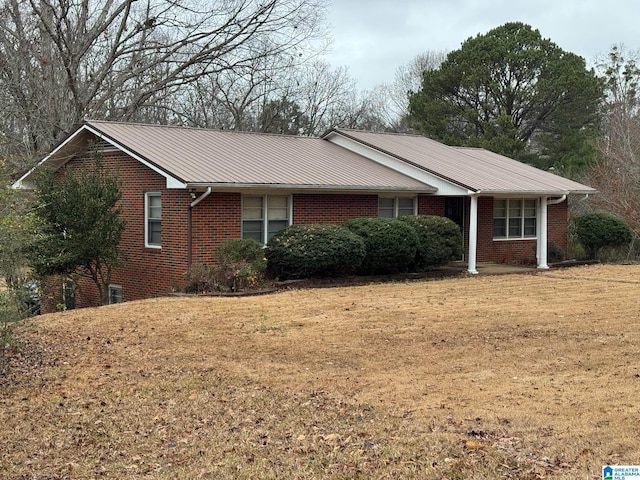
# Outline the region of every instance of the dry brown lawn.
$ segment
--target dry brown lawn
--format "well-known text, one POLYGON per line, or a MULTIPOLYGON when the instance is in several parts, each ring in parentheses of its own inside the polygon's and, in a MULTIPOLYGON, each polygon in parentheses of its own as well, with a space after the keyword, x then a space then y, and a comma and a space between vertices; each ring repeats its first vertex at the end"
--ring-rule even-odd
POLYGON ((640 266, 588 266, 529 275, 506 275, 288 291, 261 297, 227 298, 164 298, 37 317, 20 330, 23 355, 15 357, 0 387, 0 479, 118 478, 205 479, 417 478, 424 479, 600 479, 603 464, 640 464, 640 266))

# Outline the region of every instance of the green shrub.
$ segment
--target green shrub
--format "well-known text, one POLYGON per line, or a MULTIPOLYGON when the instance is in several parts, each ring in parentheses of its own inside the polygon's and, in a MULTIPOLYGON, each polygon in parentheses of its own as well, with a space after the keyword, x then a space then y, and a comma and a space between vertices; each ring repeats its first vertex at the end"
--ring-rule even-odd
POLYGON ((265 252, 269 271, 281 278, 299 278, 318 277, 355 272, 360 265, 366 253, 363 239, 348 229, 338 225, 310 224, 299 224, 290 226, 273 236, 268 243, 265 252))
POLYGON ((193 264, 187 271, 185 276, 186 282, 185 292, 190 293, 202 293, 216 291, 239 291, 258 288, 265 283, 266 261, 264 255, 264 249, 261 244, 251 239, 232 239, 224 242, 216 248, 216 264, 211 266, 200 263, 193 264))
POLYGON ((580 242, 590 259, 596 259, 600 250, 606 247, 611 248, 615 248, 625 246, 630 244, 632 240, 632 231, 628 224, 622 219, 606 212, 592 212, 577 217, 575 221, 576 233, 580 242))
POLYGON ((415 258, 419 241, 415 230, 408 224, 395 219, 383 218, 357 218, 344 221, 343 226, 360 236, 365 242, 366 254, 358 271, 363 274, 380 274, 393 273, 406 270, 415 258))
POLYGON ((459 226, 453 221, 445 217, 426 215, 421 215, 417 216, 403 216, 398 219, 412 226, 417 234, 419 241, 415 263, 415 267, 419 269, 431 266, 441 265, 451 260, 457 260, 461 258, 463 253, 463 244, 462 235, 459 226))
POLYGON ((230 239, 219 245, 216 251, 218 260, 224 263, 245 262, 254 264, 255 268, 264 270, 265 265, 264 248, 260 243, 252 239, 230 239))
POLYGON ((228 291, 239 291, 258 288, 263 285, 265 281, 266 263, 263 246, 258 242, 252 239, 230 239, 219 245, 216 251, 217 263, 213 270, 214 285, 217 290, 228 291))

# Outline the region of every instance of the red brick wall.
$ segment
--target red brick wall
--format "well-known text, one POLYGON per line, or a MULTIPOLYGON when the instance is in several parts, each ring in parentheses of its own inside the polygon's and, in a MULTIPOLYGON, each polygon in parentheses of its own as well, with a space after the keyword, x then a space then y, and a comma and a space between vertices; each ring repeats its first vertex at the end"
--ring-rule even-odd
POLYGON ((213 192, 192 209, 192 263, 214 264, 214 251, 218 245, 229 239, 240 238, 242 228, 241 193, 225 193, 213 192))
POLYGON ((548 243, 555 243, 564 254, 566 254, 568 245, 567 229, 568 223, 568 202, 567 200, 557 205, 548 205, 548 243))
POLYGON ((293 223, 297 224, 304 223, 329 223, 333 224, 340 223, 350 218, 365 217, 378 217, 378 195, 372 195, 326 194, 293 194, 293 206, 294 210, 293 219, 293 223))
MULTIPOLYGON (((183 286, 189 259, 189 241, 191 245, 191 261, 211 264, 215 261, 213 253, 218 245, 228 239, 241 237, 241 193, 213 192, 191 210, 191 240, 189 240, 189 206, 193 199, 187 191, 165 189, 165 178, 122 153, 105 153, 104 165, 120 178, 123 197, 121 201, 124 219, 128 223, 120 246, 125 255, 125 265, 114 272, 112 283, 123 286, 123 300, 128 301, 164 295, 183 286), (144 247, 144 208, 145 192, 162 192, 162 249, 144 247)), ((349 218, 362 217, 376 217, 378 213, 378 196, 369 194, 293 194, 293 223, 340 223, 349 218)), ((493 198, 482 196, 479 201, 478 246, 478 262, 536 263, 536 240, 494 241, 492 237, 493 198)), ((562 249, 566 249, 567 202, 549 207, 549 240, 554 242, 562 249)), ((445 215, 445 197, 419 195, 418 200, 418 214, 445 215)), ((76 297, 76 307, 94 306, 98 304, 97 291, 92 283, 82 281, 76 297)), ((44 310, 52 311, 58 300, 53 292, 44 310)), ((465 212, 467 227, 469 214, 469 200, 467 198, 465 212)))
POLYGON ((420 195, 418 198, 418 215, 428 215, 445 216, 445 203, 446 197, 441 196, 420 195))

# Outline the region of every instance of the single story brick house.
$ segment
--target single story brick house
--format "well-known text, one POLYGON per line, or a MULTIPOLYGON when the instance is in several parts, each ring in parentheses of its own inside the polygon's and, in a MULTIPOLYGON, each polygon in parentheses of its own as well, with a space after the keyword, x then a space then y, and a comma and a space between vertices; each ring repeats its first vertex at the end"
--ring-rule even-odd
MULTIPOLYGON (((477 262, 528 263, 546 269, 548 244, 564 250, 567 244, 567 196, 595 194, 592 188, 485 150, 447 146, 422 136, 335 129, 318 138, 86 120, 35 167, 13 185, 18 188, 33 188, 32 172, 44 164, 57 168, 81 165, 91 149, 100 148, 105 164, 121 182, 123 214, 127 223, 121 246, 127 261, 114 275, 111 291, 112 302, 162 296, 181 286, 188 266, 196 262, 212 263, 215 246, 231 238, 252 238, 264 243, 276 232, 290 224, 320 222, 337 224, 354 217, 395 217, 406 214, 429 214, 449 217, 460 225, 465 237, 465 259, 470 273, 475 274, 477 262)), ((76 298, 76 306, 95 305, 99 296, 88 287, 76 298)))

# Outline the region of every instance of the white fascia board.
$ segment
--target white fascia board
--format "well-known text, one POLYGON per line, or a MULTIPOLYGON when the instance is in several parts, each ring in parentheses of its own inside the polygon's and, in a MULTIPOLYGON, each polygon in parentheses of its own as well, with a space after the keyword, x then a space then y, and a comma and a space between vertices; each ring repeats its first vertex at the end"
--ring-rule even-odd
POLYGON ((166 179, 166 189, 186 189, 187 184, 168 174, 139 156, 125 147, 113 141, 95 129, 87 125, 83 126, 83 127, 93 134, 141 163, 150 169, 162 176, 166 179))
POLYGON ((111 140, 95 129, 87 125, 83 125, 45 157, 35 166, 31 169, 13 184, 11 188, 22 189, 34 189, 35 186, 33 180, 30 178, 34 171, 54 157, 62 149, 71 142, 81 133, 86 130, 101 139, 105 141, 120 151, 125 153, 162 176, 166 179, 166 188, 171 189, 186 189, 186 184, 168 174, 132 152, 125 147, 111 140))
POLYGON ((328 135, 325 139, 348 150, 405 175, 432 186, 438 190, 433 195, 440 196, 465 196, 469 195, 469 189, 461 186, 430 173, 420 168, 381 152, 373 148, 338 134, 328 135))
POLYGON ((40 167, 53 157, 64 147, 80 134, 84 128, 84 126, 78 129, 64 141, 57 146, 54 150, 47 155, 39 162, 13 184, 11 188, 20 189, 34 189, 34 182, 30 178, 34 171, 40 167))

